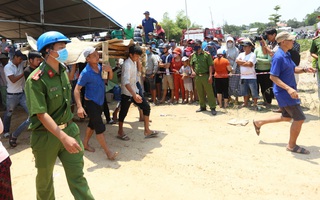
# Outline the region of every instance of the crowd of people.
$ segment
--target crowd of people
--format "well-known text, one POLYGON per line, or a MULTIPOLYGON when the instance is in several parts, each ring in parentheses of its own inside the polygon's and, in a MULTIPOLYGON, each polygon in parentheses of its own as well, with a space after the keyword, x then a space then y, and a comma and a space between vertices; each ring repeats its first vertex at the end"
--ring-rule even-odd
MULTIPOLYGON (((134 39, 137 44, 129 47, 129 57, 123 61, 110 59, 110 65, 99 64, 99 52, 91 46, 83 50, 83 54, 86 60, 85 64, 77 64, 66 67, 65 63, 68 57, 66 46, 70 41, 64 34, 54 31, 45 32, 37 40, 38 53, 31 51, 27 56, 19 50, 14 51, 10 60, 6 51, 0 54, 0 69, 1 99, 6 111, 2 121, 0 121, 0 132, 4 132, 4 137, 8 137, 10 146, 16 148, 18 136, 28 127, 32 131, 31 146, 35 159, 37 171, 36 183, 37 199, 54 199, 54 193, 52 173, 56 158, 59 157, 65 170, 70 189, 75 199, 94 199, 83 173, 83 151, 96 151, 89 143, 94 131, 98 141, 110 161, 116 159, 118 152, 111 151, 103 133, 107 130, 101 116, 104 112, 108 124, 119 123, 117 138, 126 141, 130 139, 123 129, 124 121, 132 102, 137 105, 140 115, 140 120, 144 122, 144 139, 158 137, 159 132, 149 129, 151 107, 162 104, 191 104, 198 100, 199 108, 196 112, 206 111, 208 106, 212 115, 217 115, 216 104, 221 108, 228 108, 231 103, 238 104, 240 96, 244 98, 240 107, 249 107, 252 97, 253 108, 258 111, 262 108, 257 104, 260 92, 265 106, 270 107, 273 97, 277 99, 280 114, 264 119, 255 119, 252 124, 258 136, 262 126, 268 123, 293 120, 290 130, 289 142, 286 149, 292 152, 306 154, 311 153, 296 143, 303 123, 306 118, 301 108, 294 73, 316 73, 313 67, 299 67, 299 45, 295 41, 295 36, 287 32, 277 33, 276 29, 269 29, 256 39, 227 37, 225 45, 211 35, 207 35, 203 40, 184 40, 183 46, 177 46, 176 41, 165 38, 165 32, 155 19, 150 17, 147 10, 138 32, 128 23, 126 29, 111 31, 111 37, 121 39, 134 39), (10 134, 10 123, 13 112, 19 103, 29 116, 15 131, 10 134), (84 140, 81 140, 79 127, 73 121, 73 107, 76 105, 79 118, 89 118, 84 140), (112 91, 119 102, 111 119, 106 98, 106 90, 112 91), (120 68, 121 82, 116 74, 120 68), (150 99, 145 98, 150 94, 150 99)), ((6 199, 12 199, 10 169, 11 161, 8 153, 0 141, 0 166, 1 172, 0 195, 6 199)), ((314 65, 319 69, 320 39, 314 38, 310 51, 312 57, 319 61, 314 65)), ((4 40, 1 47, 6 45, 4 40)))

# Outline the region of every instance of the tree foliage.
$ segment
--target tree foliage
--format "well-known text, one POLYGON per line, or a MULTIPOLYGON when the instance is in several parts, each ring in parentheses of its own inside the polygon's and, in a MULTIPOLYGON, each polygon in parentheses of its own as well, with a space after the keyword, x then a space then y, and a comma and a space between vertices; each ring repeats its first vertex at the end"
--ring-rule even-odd
POLYGON ((277 11, 279 11, 281 7, 278 5, 274 7, 274 9, 276 13, 272 14, 271 14, 269 18, 270 22, 274 22, 273 23, 276 28, 278 21, 279 23, 280 19, 281 15, 277 13, 279 12, 277 11))
MULTIPOLYGON (((280 20, 281 16, 278 12, 282 8, 278 5, 274 7, 275 13, 271 14, 269 18, 269 22, 267 23, 255 22, 248 25, 250 26, 244 25, 239 26, 235 25, 230 25, 226 22, 222 27, 225 33, 230 34, 233 36, 240 36, 246 30, 253 28, 258 28, 257 34, 261 34, 265 29, 272 27, 276 27, 278 22, 282 22, 293 28, 297 28, 303 26, 309 26, 314 25, 318 22, 317 18, 320 14, 320 6, 312 13, 306 15, 303 21, 299 21, 295 18, 287 20, 280 20)), ((177 14, 174 20, 170 19, 168 12, 164 13, 162 23, 161 21, 162 26, 166 32, 166 37, 169 39, 175 39, 179 41, 182 35, 182 30, 187 28, 187 24, 191 28, 201 28, 203 27, 195 22, 192 23, 190 19, 186 16, 184 10, 180 10, 177 14)))

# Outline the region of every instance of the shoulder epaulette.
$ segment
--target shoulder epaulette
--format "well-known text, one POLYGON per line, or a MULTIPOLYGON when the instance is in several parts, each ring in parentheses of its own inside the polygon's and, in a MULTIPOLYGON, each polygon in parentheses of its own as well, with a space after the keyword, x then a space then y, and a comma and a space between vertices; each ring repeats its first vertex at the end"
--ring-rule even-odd
POLYGON ((37 71, 32 77, 32 79, 36 81, 39 80, 40 76, 41 78, 42 72, 41 70, 37 71))

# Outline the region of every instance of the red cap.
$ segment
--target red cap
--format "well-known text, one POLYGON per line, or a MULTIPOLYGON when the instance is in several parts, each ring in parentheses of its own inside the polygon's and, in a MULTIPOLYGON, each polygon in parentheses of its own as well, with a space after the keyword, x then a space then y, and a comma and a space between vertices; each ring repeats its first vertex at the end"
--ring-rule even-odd
POLYGON ((193 51, 192 47, 187 47, 185 50, 185 52, 192 52, 193 51))

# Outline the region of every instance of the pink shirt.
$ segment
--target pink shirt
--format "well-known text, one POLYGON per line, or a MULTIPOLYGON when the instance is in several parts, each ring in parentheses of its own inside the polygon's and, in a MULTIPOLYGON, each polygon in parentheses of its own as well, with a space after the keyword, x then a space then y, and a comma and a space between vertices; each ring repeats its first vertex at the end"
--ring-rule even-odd
POLYGON ((9 156, 9 154, 4 146, 3 147, 1 140, 0 142, 0 163, 4 160, 9 156))

